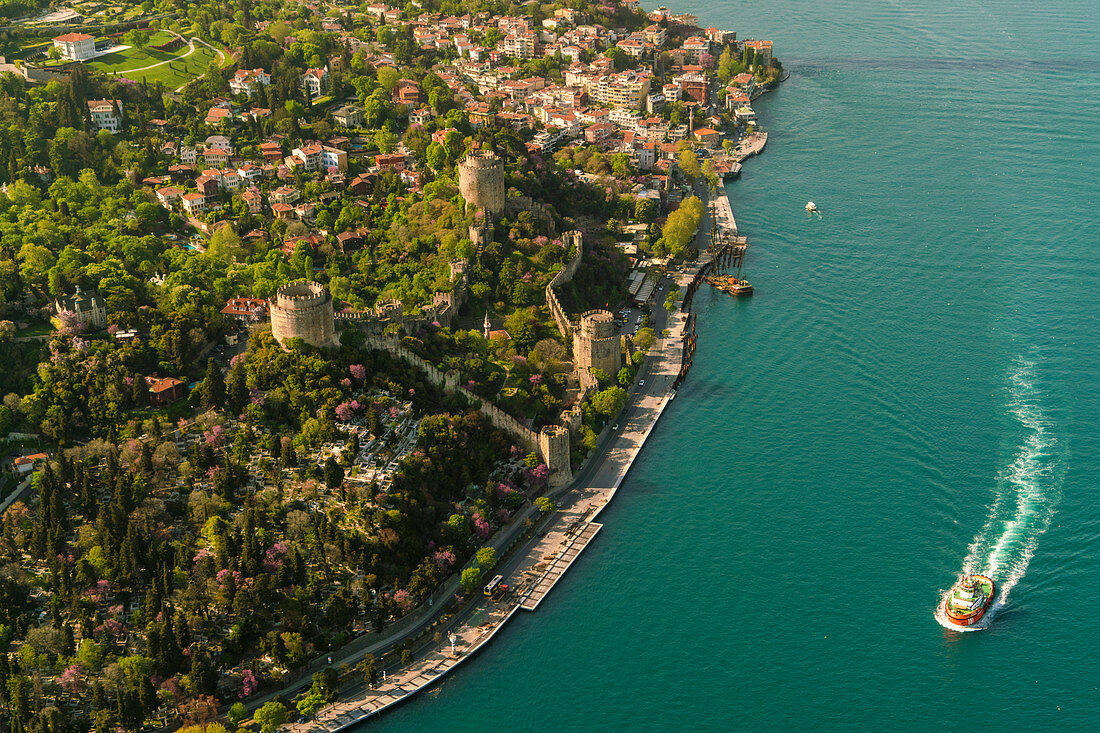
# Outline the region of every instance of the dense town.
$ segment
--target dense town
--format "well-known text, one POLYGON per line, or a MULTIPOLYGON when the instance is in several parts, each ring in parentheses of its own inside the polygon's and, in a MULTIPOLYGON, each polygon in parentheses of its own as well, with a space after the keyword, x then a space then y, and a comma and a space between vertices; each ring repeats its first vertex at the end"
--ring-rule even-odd
POLYGON ((253 724, 263 732, 312 715, 335 698, 341 677, 377 678, 378 668, 366 657, 355 671, 324 669, 299 693, 285 691, 326 658, 384 636, 454 577, 461 590, 445 601, 452 612, 480 593, 497 559, 487 541, 533 512, 552 513, 547 488, 567 484, 621 410, 657 333, 651 314, 676 302, 667 275, 694 257, 706 200, 762 143, 751 101, 783 76, 770 42, 698 25, 693 16, 626 3, 457 3, 444 0, 398 6, 312 2, 115 6, 84 2, 46 9, 6 4, 0 80, 0 301, 0 434, 8 454, 0 478, 0 708, 13 733, 151 728, 253 724))

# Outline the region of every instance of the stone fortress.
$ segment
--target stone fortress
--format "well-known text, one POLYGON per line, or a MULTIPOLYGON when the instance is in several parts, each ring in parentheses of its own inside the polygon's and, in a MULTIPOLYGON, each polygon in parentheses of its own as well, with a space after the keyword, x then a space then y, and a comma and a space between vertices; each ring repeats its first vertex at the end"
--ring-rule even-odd
POLYGON ((476 151, 468 154, 458 165, 458 177, 460 193, 469 206, 474 206, 483 210, 489 217, 503 213, 505 209, 504 160, 493 151, 476 151))
POLYGON ((588 387, 594 384, 596 380, 592 372, 598 369, 615 378, 621 366, 621 340, 616 331, 614 316, 610 311, 599 309, 583 313, 573 331, 573 350, 575 370, 583 386, 588 387))
MULTIPOLYGON (((451 292, 436 292, 432 303, 413 313, 406 313, 397 301, 382 301, 371 311, 334 313, 332 297, 327 287, 314 281, 298 280, 279 289, 269 308, 273 335, 283 346, 290 338, 300 338, 317 347, 336 346, 335 319, 366 332, 368 347, 387 350, 424 371, 433 382, 449 392, 459 392, 497 427, 534 449, 550 471, 550 484, 557 487, 571 480, 571 435, 581 427, 581 413, 578 406, 561 414, 561 424, 550 425, 538 432, 458 385, 458 372, 444 372, 401 345, 395 326, 410 330, 430 321, 449 326, 468 297, 468 262, 464 258, 450 261, 451 292)), ((583 241, 580 231, 568 231, 561 238, 574 255, 545 287, 547 303, 563 339, 572 342, 575 374, 584 393, 598 385, 592 370, 600 369, 615 377, 621 365, 621 339, 616 333, 613 313, 598 309, 582 313, 577 322, 571 321, 560 305, 554 289, 570 281, 579 269, 583 254, 583 241)), ((468 206, 479 208, 485 215, 470 228, 470 239, 479 250, 493 240, 493 220, 516 210, 527 210, 547 221, 549 230, 553 230, 553 216, 548 207, 532 205, 526 197, 505 198, 503 160, 493 151, 474 151, 459 163, 459 189, 468 206)))
POLYGON ((276 295, 270 306, 270 316, 273 336, 284 346, 289 339, 300 338, 314 346, 323 347, 335 345, 334 313, 331 294, 325 285, 313 281, 299 280, 288 284, 277 290, 276 295))

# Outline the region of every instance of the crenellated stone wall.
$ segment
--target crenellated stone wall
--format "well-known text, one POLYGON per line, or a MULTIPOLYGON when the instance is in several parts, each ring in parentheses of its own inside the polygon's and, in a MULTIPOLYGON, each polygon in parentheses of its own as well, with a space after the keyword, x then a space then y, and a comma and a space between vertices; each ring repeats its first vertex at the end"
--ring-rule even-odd
POLYGON ((568 263, 555 275, 545 288, 546 301, 560 333, 565 338, 569 338, 572 332, 573 325, 565 314, 556 295, 555 288, 569 282, 575 275, 582 261, 583 247, 583 239, 580 231, 570 231, 562 235, 563 242, 569 247, 575 247, 575 253, 568 263))
POLYGON ((366 344, 371 348, 388 351, 424 372, 432 383, 453 393, 463 394, 471 404, 478 405, 477 410, 488 419, 491 424, 509 434, 514 439, 536 452, 550 470, 550 486, 558 486, 571 480, 569 430, 563 426, 548 426, 540 434, 521 424, 516 418, 458 384, 458 374, 453 371, 444 372, 437 367, 401 345, 396 335, 368 334, 366 344))

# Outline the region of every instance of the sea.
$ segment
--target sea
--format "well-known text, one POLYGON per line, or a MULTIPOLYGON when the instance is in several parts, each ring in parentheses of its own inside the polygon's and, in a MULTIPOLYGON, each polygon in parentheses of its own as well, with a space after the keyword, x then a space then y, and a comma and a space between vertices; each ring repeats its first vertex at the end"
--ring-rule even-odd
POLYGON ((695 365, 602 520, 604 530, 535 613, 518 615, 478 656, 431 691, 355 729, 391 733, 421 731, 1096 730, 1100 725, 1100 500, 1100 215, 1100 4, 1095 0, 772 0, 670 0, 672 10, 697 13, 701 24, 737 30, 739 38, 769 38, 791 78, 754 105, 770 141, 727 188, 740 229, 750 240, 744 273, 756 287, 753 298, 738 300, 703 288, 695 298, 699 337, 695 365), (999 585, 996 604, 975 632, 951 630, 936 616, 945 593, 963 572, 987 571, 999 585))

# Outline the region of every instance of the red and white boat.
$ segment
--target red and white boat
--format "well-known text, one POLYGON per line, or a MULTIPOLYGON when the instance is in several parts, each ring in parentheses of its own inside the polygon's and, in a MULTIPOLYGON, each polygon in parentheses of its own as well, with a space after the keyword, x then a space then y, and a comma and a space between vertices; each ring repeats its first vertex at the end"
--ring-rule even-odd
POLYGON ((978 622, 983 616, 991 604, 995 591, 995 582, 987 576, 978 574, 964 576, 952 587, 945 600, 944 609, 947 619, 953 624, 960 626, 970 626, 978 622))

